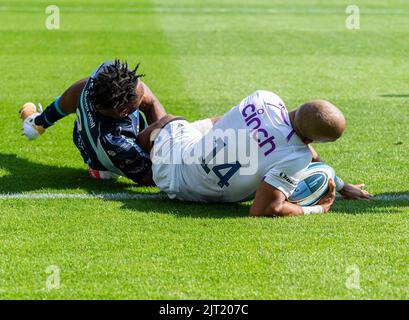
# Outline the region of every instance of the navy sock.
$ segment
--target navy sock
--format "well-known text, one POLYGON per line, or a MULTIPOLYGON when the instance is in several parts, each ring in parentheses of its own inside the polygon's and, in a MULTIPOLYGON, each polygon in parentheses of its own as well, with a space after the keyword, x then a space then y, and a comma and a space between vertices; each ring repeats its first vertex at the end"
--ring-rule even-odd
POLYGON ((59 120, 63 118, 68 114, 64 112, 60 109, 59 104, 60 97, 58 97, 55 101, 50 104, 41 114, 34 119, 35 124, 41 126, 45 128, 47 128, 51 126, 59 120))

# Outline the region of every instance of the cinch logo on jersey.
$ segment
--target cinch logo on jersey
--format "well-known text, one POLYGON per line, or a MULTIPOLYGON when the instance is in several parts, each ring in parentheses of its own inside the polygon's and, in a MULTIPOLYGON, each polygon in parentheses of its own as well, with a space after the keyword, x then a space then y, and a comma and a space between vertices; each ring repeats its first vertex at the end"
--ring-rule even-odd
POLYGON ((283 172, 280 172, 279 176, 284 180, 291 184, 291 185, 295 186, 298 184, 295 182, 287 176, 288 175, 283 172))
POLYGON ((261 127, 263 121, 259 118, 266 112, 263 107, 257 109, 254 104, 247 104, 241 111, 241 113, 247 126, 248 126, 252 134, 254 139, 258 142, 259 148, 264 149, 264 155, 266 156, 275 150, 276 146, 274 142, 275 137, 269 135, 267 130, 261 127))

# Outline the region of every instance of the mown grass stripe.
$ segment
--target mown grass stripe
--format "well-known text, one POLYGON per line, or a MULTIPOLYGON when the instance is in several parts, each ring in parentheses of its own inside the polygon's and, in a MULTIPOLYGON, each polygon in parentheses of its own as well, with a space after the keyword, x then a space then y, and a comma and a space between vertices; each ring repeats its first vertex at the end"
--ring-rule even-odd
POLYGON ((4 194, 0 194, 0 199, 97 199, 120 200, 127 200, 154 199, 164 199, 167 197, 163 194, 149 194, 115 193, 102 193, 80 194, 56 193, 6 193, 4 194))
MULTIPOLYGON (((93 193, 89 194, 61 193, 0 193, 0 200, 9 199, 97 199, 120 200, 162 200, 167 198, 165 194, 152 194, 130 193, 121 193, 93 193)), ((391 194, 389 195, 379 195, 374 197, 373 200, 384 201, 409 201, 409 194, 391 194)))
MULTIPOLYGON (((116 8, 112 7, 97 8, 89 7, 71 7, 61 6, 61 8, 64 12, 81 13, 124 13, 159 14, 236 14, 345 14, 345 9, 317 8, 284 8, 280 9, 272 8, 242 7, 244 8, 234 7, 204 7, 200 8, 188 7, 159 7, 149 8, 127 7, 116 8)), ((367 8, 361 10, 361 13, 367 15, 408 15, 409 11, 401 9, 373 9, 367 8)), ((46 8, 38 7, 32 7, 26 6, 18 7, 2 6, 0 8, 0 12, 43 12, 46 8)))

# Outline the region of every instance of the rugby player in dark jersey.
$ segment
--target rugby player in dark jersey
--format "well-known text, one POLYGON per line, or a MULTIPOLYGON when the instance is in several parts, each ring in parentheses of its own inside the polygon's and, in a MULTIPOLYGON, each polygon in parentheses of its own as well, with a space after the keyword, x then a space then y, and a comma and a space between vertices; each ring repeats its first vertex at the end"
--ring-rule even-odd
POLYGON ((153 185, 149 154, 143 151, 138 142, 137 134, 150 124, 155 122, 166 115, 165 110, 159 101, 147 86, 140 79, 141 75, 137 74, 138 64, 133 71, 129 69, 127 63, 121 63, 118 59, 113 62, 106 62, 102 64, 87 78, 78 81, 71 86, 59 97, 48 106, 43 112, 39 113, 33 103, 26 103, 20 111, 20 115, 23 120, 23 132, 30 139, 35 139, 48 128, 67 115, 76 112, 76 119, 74 124, 73 139, 84 161, 88 165, 90 176, 99 179, 121 176, 126 176, 141 185, 153 185))

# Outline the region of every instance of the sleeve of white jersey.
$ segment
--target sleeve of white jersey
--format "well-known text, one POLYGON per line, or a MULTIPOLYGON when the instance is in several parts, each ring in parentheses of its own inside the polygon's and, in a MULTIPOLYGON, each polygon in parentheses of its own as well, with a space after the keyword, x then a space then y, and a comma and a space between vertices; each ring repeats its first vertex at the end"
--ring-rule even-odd
POLYGON ((278 107, 281 105, 285 107, 285 105, 283 101, 279 96, 272 92, 264 90, 258 90, 254 92, 249 96, 245 98, 241 101, 240 105, 244 106, 250 104, 260 105, 266 103, 268 103, 274 105, 278 107))
POLYGON ((300 181, 303 172, 309 164, 309 161, 305 161, 305 159, 300 158, 281 162, 269 170, 264 177, 264 181, 275 188, 280 190, 288 199, 294 191, 300 181))
POLYGON ((269 103, 273 105, 280 106, 280 105, 285 107, 285 105, 282 99, 276 94, 272 92, 264 90, 258 90, 254 93, 263 101, 269 103))

